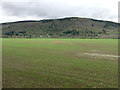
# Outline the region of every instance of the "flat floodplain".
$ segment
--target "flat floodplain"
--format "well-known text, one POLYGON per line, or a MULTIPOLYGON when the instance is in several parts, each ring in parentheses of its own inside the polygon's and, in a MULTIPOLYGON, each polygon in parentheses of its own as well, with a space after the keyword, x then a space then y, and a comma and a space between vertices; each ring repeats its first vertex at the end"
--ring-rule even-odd
POLYGON ((6 88, 59 88, 117 88, 118 86, 118 39, 2 39, 2 47, 3 61, 2 59, 3 65, 3 87, 6 88))

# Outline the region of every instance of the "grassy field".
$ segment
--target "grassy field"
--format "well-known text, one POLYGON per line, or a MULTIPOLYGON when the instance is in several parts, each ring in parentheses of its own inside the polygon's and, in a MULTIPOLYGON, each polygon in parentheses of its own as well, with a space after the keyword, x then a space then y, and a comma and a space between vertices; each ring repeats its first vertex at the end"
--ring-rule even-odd
POLYGON ((3 56, 3 87, 6 88, 21 88, 19 87, 28 88, 110 88, 108 87, 117 88, 118 86, 118 61, 117 57, 118 51, 118 40, 116 39, 4 39, 2 40, 3 48, 3 52, 2 50, 3 56))

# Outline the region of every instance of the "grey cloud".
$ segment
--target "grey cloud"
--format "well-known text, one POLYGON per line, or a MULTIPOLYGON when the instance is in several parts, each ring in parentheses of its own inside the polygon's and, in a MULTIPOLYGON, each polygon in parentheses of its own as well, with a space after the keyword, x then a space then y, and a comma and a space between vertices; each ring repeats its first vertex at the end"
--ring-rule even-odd
POLYGON ((2 2, 1 7, 2 5, 2 9, 3 9, 5 14, 12 16, 22 17, 26 17, 30 16, 32 17, 47 18, 56 18, 70 16, 77 16, 81 17, 82 16, 86 17, 101 18, 113 18, 110 16, 111 17, 107 17, 110 15, 110 11, 108 9, 100 7, 98 8, 94 7, 80 6, 72 6, 66 3, 58 3, 48 2, 50 3, 44 2, 2 2))

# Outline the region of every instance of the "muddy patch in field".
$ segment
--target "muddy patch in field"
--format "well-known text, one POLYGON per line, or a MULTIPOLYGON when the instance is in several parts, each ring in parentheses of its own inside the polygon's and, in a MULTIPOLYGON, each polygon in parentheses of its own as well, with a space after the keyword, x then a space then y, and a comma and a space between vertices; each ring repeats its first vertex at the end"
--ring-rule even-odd
POLYGON ((57 40, 58 41, 53 41, 50 43, 55 44, 64 45, 65 43, 63 41, 57 40))
POLYGON ((89 43, 83 43, 80 42, 76 44, 83 47, 95 48, 102 47, 99 45, 97 45, 89 43))

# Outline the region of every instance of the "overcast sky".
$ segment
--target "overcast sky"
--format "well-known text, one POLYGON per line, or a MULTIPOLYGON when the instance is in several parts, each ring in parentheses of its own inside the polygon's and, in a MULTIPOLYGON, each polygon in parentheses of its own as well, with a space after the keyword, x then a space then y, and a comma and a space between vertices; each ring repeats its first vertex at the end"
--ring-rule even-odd
POLYGON ((103 20, 118 22, 118 1, 120 0, 2 0, 0 3, 0 23, 7 22, 19 21, 26 20, 33 20, 50 19, 56 18, 71 17, 80 17, 91 18, 103 20))

